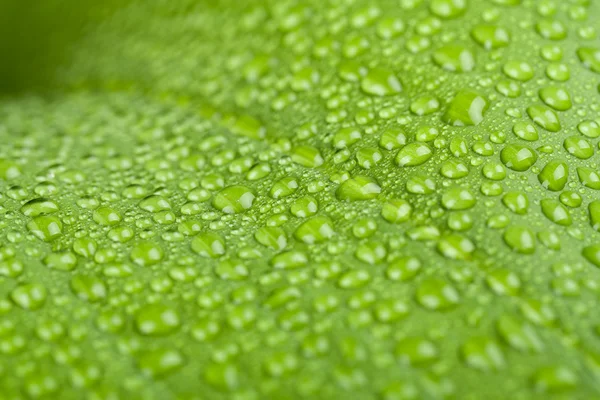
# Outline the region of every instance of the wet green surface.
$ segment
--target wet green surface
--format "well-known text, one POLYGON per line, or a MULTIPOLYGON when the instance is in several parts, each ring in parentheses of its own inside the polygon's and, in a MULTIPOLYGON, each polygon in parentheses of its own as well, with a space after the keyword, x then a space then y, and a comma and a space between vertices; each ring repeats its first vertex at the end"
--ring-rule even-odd
POLYGON ((61 9, 39 14, 6 2, 4 15, 21 15, 2 27, 8 32, 26 20, 31 36, 0 42, 9 61, 1 69, 0 137, 0 399, 600 399, 600 205, 599 136, 600 41, 596 22, 600 9, 593 1, 446 0, 356 1, 149 1, 94 8, 75 7, 54 36, 61 9), (28 63, 30 52, 40 56, 28 63))

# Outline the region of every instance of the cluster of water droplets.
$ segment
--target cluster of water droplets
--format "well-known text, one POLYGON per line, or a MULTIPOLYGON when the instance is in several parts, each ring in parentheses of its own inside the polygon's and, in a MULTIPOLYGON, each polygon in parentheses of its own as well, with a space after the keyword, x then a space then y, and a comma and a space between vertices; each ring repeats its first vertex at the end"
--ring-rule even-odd
POLYGON ((544 398, 555 391, 586 398, 598 397, 600 366, 600 321, 593 312, 600 292, 600 171, 598 163, 600 47, 593 19, 598 7, 587 1, 528 1, 404 0, 393 2, 334 1, 237 5, 228 13, 155 1, 156 11, 142 3, 121 11, 89 38, 66 79, 72 91, 55 100, 30 97, 1 103, 0 135, 8 145, 0 147, 0 315, 0 384, 10 398, 238 398, 477 398, 491 386, 510 398, 544 398), (147 28, 123 32, 123 21, 150 15, 139 24, 162 29, 162 37, 149 39, 147 28))

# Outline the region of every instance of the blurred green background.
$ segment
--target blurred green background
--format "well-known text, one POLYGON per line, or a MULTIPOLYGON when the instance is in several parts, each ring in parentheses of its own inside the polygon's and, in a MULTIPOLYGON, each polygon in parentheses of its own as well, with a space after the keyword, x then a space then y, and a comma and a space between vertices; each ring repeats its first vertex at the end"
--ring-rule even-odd
POLYGON ((119 8, 126 6, 128 0, 104 0, 95 2, 84 0, 45 0, 32 3, 19 0, 2 0, 0 4, 0 93, 7 94, 26 91, 43 90, 52 87, 56 69, 63 63, 67 62, 74 46, 88 24, 97 23, 119 8))

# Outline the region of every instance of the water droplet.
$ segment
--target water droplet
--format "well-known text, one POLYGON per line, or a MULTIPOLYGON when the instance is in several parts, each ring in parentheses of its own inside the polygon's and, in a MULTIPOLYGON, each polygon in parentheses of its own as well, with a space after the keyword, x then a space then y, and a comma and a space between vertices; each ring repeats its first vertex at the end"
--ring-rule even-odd
POLYGON ((536 246, 535 243, 535 237, 532 231, 528 228, 524 226, 510 226, 506 229, 503 237, 505 242, 513 251, 524 254, 534 254, 536 246))
POLYGON ((489 107, 489 103, 487 99, 478 93, 471 91, 460 91, 451 101, 443 117, 444 122, 450 125, 457 126, 466 126, 477 125, 483 121, 484 115, 489 107))
POLYGON ((543 199, 540 203, 542 209, 542 213, 551 221, 559 225, 563 226, 567 226, 571 225, 573 221, 569 212, 565 206, 558 201, 554 199, 543 199))
POLYGON ((14 288, 10 293, 11 300, 18 306, 27 310, 39 310, 45 303, 48 295, 46 287, 40 283, 29 283, 25 284, 22 284, 14 288))
POLYGON ((390 264, 386 271, 386 275, 390 280, 397 281, 405 281, 409 280, 413 278, 418 274, 421 269, 422 265, 421 261, 417 257, 403 257, 396 260, 391 263, 390 264))
POLYGON ((161 348, 157 349, 144 351, 138 358, 138 366, 143 373, 148 376, 154 378, 161 378, 178 370, 185 364, 185 359, 182 354, 182 353, 175 349, 161 348))
POLYGON ((121 221, 121 217, 119 213, 115 210, 109 207, 100 207, 94 211, 93 216, 94 221, 99 224, 105 226, 111 226, 116 224, 121 221))
POLYGON ((381 191, 381 189, 374 179, 366 176, 357 176, 344 181, 338 188, 335 194, 338 199, 344 201, 356 201, 375 199, 381 191))
POLYGON ((51 200, 43 198, 40 198, 31 200, 26 203, 21 207, 21 211, 25 216, 32 217, 38 217, 36 216, 51 214, 60 210, 57 204, 51 200))
POLYGON ((156 243, 150 242, 142 242, 133 247, 130 253, 130 257, 133 262, 141 266, 151 266, 156 264, 160 262, 164 257, 164 251, 161 246, 156 243))
POLYGON ((510 78, 516 80, 524 82, 529 80, 533 78, 534 74, 534 70, 532 66, 528 63, 524 61, 519 61, 513 60, 505 63, 502 70, 505 75, 510 78))
POLYGON ((476 202, 474 195, 466 188, 460 187, 454 187, 445 191, 442 197, 442 205, 446 208, 450 210, 463 210, 468 209, 474 206, 476 202))
POLYGON ((459 45, 447 45, 440 48, 433 53, 433 60, 437 65, 446 70, 454 72, 468 72, 473 70, 475 66, 475 59, 473 53, 466 47, 459 45))
POLYGON ((510 36, 507 30, 499 26, 482 24, 475 26, 471 32, 471 35, 475 41, 487 50, 491 50, 501 48, 507 46, 510 41, 510 36))
POLYGON ((422 143, 412 143, 407 145, 400 150, 396 156, 395 160, 397 165, 403 167, 410 167, 422 165, 432 157, 433 153, 432 149, 426 144, 422 143))
POLYGON ((510 169, 521 172, 526 171, 536 162, 538 157, 536 152, 532 149, 526 146, 520 145, 512 144, 504 147, 501 152, 500 157, 502 162, 510 169))
POLYGON ((60 219, 54 216, 38 216, 28 223, 27 227, 31 233, 40 239, 46 242, 52 241, 62 235, 63 225, 60 219))
POLYGON ((412 208, 409 203, 404 200, 399 199, 387 202, 382 208, 381 214, 383 218, 387 221, 391 223, 401 223, 407 221, 410 217, 412 212, 412 208))
POLYGON ((583 138, 576 136, 571 136, 564 139, 563 146, 568 153, 578 158, 583 160, 588 159, 594 155, 594 149, 591 143, 587 140, 583 138))
POLYGON ((433 14, 441 18, 448 19, 456 18, 462 15, 467 9, 467 0, 432 0, 430 3, 430 9, 433 14))
POLYGON ((437 250, 444 256, 450 259, 465 260, 470 259, 472 254, 475 250, 475 245, 467 238, 458 234, 451 234, 443 237, 438 241, 437 250))
POLYGON ((135 322, 136 328, 140 334, 147 336, 163 336, 171 334, 179 329, 181 325, 181 318, 175 309, 162 304, 149 304, 142 307, 137 313, 135 317, 135 322))
POLYGON ((596 73, 600 73, 600 50, 596 48, 588 47, 580 47, 577 51, 577 55, 581 63, 587 68, 591 70, 596 73))
POLYGON ((563 190, 565 186, 568 181, 568 165, 564 161, 560 160, 552 160, 546 164, 538 176, 539 181, 543 187, 549 190, 554 191, 559 191, 563 190))
POLYGON ((408 365, 421 366, 431 363, 439 358, 439 349, 433 342, 425 338, 419 337, 410 337, 405 339, 404 339, 398 343, 395 349, 395 353, 400 361, 408 365))
POLYGON ((541 127, 549 131, 554 132, 558 132, 561 128, 561 124, 556 113, 551 109, 545 106, 541 105, 534 105, 527 108, 527 112, 530 118, 537 124, 541 127))
POLYGON ((416 295, 417 302, 426 309, 437 311, 438 310, 446 310, 454 307, 458 305, 460 301, 460 297, 458 291, 447 281, 441 278, 428 278, 421 282, 417 290, 416 295))
POLYGON ((106 299, 108 289, 105 283, 99 278, 91 276, 77 275, 72 278, 70 284, 72 290, 76 296, 83 300, 93 303, 106 299))
POLYGON ((496 326, 501 338, 510 346, 517 350, 525 352, 540 352, 544 347, 542 342, 534 328, 526 322, 519 319, 517 317, 505 314, 498 319, 496 326))
POLYGON ((250 189, 244 186, 231 186, 222 190, 216 195, 213 197, 212 204, 215 208, 225 213, 230 214, 243 212, 251 207, 255 198, 255 196, 250 189))
POLYGON ((313 217, 302 224, 295 230, 294 236, 301 241, 308 244, 312 244, 325 241, 331 238, 335 234, 332 221, 326 217, 313 217))
POLYGON ((579 383, 579 379, 575 372, 569 368, 564 366, 559 365, 557 366, 548 366, 538 369, 533 378, 535 390, 544 393, 556 393, 563 392, 575 389, 579 383))
POLYGON ((483 371, 492 371, 499 370, 505 367, 506 362, 502 350, 496 341, 491 338, 484 336, 478 336, 471 338, 464 343, 461 348, 461 355, 466 365, 472 368, 483 371))
POLYGON ((539 94, 540 98, 544 103, 558 111, 566 111, 572 107, 572 103, 571 98, 569 94, 565 89, 554 86, 548 86, 539 90, 539 94))
POLYGON ((400 93, 402 90, 402 85, 400 81, 397 77, 391 70, 383 68, 376 68, 369 71, 361 80, 361 89, 367 94, 379 96, 388 96, 400 93))

